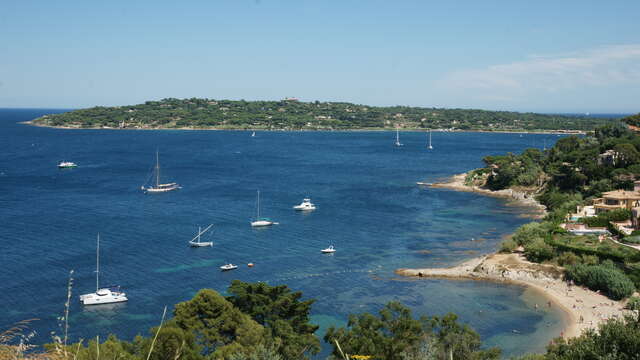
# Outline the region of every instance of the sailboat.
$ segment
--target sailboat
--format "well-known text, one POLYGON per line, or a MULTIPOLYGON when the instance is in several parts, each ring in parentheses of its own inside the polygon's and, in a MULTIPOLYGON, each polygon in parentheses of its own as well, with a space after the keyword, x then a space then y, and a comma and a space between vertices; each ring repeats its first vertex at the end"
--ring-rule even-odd
POLYGON ((145 193, 162 193, 172 191, 181 188, 179 184, 175 183, 171 183, 161 184, 160 181, 160 174, 159 155, 157 150, 156 152, 156 164, 154 169, 155 177, 155 185, 156 186, 152 185, 145 188, 144 184, 141 188, 145 193))
POLYGON ((99 248, 100 238, 98 233, 97 239, 96 262, 96 292, 82 295, 80 295, 80 302, 84 305, 94 305, 116 303, 129 301, 125 293, 121 291, 119 286, 111 286, 107 288, 100 288, 99 283, 99 248))
POLYGON ((203 234, 210 229, 213 225, 214 224, 210 224, 209 226, 204 229, 204 231, 201 230, 201 227, 199 227, 198 233, 193 239, 189 241, 190 246, 193 247, 200 247, 213 246, 213 242, 202 242, 201 239, 201 235, 203 234))
POLYGON ((255 131, 253 131, 251 137, 255 137, 256 135, 255 131))
POLYGON ((257 193, 257 197, 256 206, 257 212, 255 220, 251 222, 251 226, 254 227, 261 227, 273 225, 278 223, 276 223, 271 221, 270 219, 266 218, 260 217, 260 192, 258 189, 257 193))
POLYGON ((396 137, 395 146, 399 147, 404 145, 400 142, 399 137, 399 128, 396 127, 396 137))
POLYGON ((431 142, 431 131, 429 131, 428 141, 428 145, 427 148, 431 150, 432 149, 433 149, 431 142))

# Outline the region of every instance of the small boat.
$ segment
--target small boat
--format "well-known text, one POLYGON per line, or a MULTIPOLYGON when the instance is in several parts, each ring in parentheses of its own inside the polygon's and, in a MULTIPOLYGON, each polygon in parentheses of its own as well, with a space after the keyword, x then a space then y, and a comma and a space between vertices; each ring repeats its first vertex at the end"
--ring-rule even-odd
POLYGON ((431 141, 431 131, 429 131, 428 142, 428 146, 426 147, 430 150, 434 148, 433 147, 431 141))
POLYGON ((156 164, 154 169, 155 177, 155 186, 153 185, 146 187, 144 185, 140 188, 146 193, 163 193, 179 189, 182 187, 178 184, 173 182, 171 183, 160 184, 160 173, 159 156, 157 150, 156 155, 156 164))
POLYGON ((251 137, 255 137, 256 135, 255 131, 253 131, 251 135, 251 137))
POLYGON ((424 186, 429 186, 433 185, 432 183, 424 182, 416 182, 417 185, 424 186))
POLYGON ((396 127, 396 140, 394 145, 398 147, 400 147, 404 145, 400 142, 399 137, 399 128, 396 127))
POLYGON ((74 168, 78 166, 76 163, 68 161, 61 161, 57 166, 57 167, 62 169, 63 168, 74 168))
POLYGON ((333 245, 328 246, 330 247, 321 250, 321 253, 333 253, 337 251, 335 250, 333 245))
POLYGON ((254 267, 254 263, 248 263, 247 266, 250 267, 254 267))
POLYGON ((298 211, 306 211, 315 210, 316 208, 314 204, 312 203, 311 202, 309 198, 305 198, 302 203, 293 207, 293 209, 297 210, 298 211))
POLYGON ((221 271, 227 271, 236 269, 239 267, 236 265, 232 265, 234 264, 231 263, 227 264, 220 266, 221 271))
POLYGON ((82 295, 79 296, 80 302, 84 305, 95 305, 116 303, 129 301, 125 293, 120 290, 120 287, 115 285, 104 288, 99 288, 99 246, 100 238, 98 233, 97 239, 96 262, 96 292, 82 295))
POLYGON ((193 239, 189 241, 190 246, 193 247, 205 247, 209 246, 209 247, 213 246, 213 242, 202 242, 201 239, 201 235, 203 234, 210 229, 213 225, 214 224, 211 224, 203 231, 202 232, 200 226, 198 232, 198 233, 193 239))
POLYGON ((261 217, 260 216, 260 192, 258 189, 257 194, 256 206, 257 212, 255 220, 251 222, 251 226, 254 227, 261 227, 270 226, 278 223, 276 223, 267 218, 261 217))

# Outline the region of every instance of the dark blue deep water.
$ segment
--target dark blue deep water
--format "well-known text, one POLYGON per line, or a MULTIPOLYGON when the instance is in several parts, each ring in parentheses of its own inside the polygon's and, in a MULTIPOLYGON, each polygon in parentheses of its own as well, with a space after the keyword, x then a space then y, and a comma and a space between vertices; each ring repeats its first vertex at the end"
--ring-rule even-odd
POLYGON ((526 209, 508 205, 504 200, 441 189, 420 189, 415 181, 434 181, 481 166, 483 156, 551 145, 558 137, 554 135, 465 133, 433 133, 434 151, 425 150, 425 133, 401 133, 403 148, 393 148, 394 132, 258 132, 256 138, 243 131, 60 130, 17 124, 55 110, 4 110, 0 110, 0 330, 22 319, 39 318, 32 325, 36 344, 49 341, 51 332, 61 333, 57 319, 63 313, 69 270, 75 270, 70 323, 73 340, 111 333, 128 340, 158 323, 164 306, 190 299, 200 288, 212 288, 223 293, 232 279, 284 284, 317 300, 313 307, 313 320, 324 329, 330 325, 343 325, 349 312, 375 311, 392 299, 408 305, 418 314, 435 315, 453 311, 478 331, 488 345, 500 345, 508 355, 541 349, 562 330, 563 318, 557 313, 533 308, 544 300, 539 295, 521 287, 484 282, 398 279, 392 271, 401 267, 448 266, 494 250, 502 237, 529 220, 523 217, 526 209), (79 294, 94 291, 95 237, 100 232, 102 284, 119 283, 126 289, 130 302, 116 306, 82 308, 76 299, 79 294), (167 194, 145 195, 139 190, 153 165, 156 147, 160 152, 163 180, 180 182, 184 189, 167 194), (186 246, 199 225, 214 223, 214 247, 195 249, 186 246), (281 224, 264 230, 250 228, 258 188, 262 195, 263 213, 281 224), (319 209, 309 214, 297 213, 290 208, 309 195, 319 209), (80 167, 70 170, 57 170, 59 160, 75 161, 80 167), (217 268, 228 261, 241 265, 236 271, 221 273, 217 268), (333 256, 321 255, 319 250, 333 243, 338 250, 333 256))

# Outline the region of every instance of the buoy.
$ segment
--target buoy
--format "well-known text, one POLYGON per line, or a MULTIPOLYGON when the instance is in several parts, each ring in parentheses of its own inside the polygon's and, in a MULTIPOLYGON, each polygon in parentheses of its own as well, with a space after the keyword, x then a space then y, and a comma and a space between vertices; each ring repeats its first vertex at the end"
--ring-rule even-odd
POLYGON ((252 267, 255 265, 252 263, 248 263, 248 267, 252 267))

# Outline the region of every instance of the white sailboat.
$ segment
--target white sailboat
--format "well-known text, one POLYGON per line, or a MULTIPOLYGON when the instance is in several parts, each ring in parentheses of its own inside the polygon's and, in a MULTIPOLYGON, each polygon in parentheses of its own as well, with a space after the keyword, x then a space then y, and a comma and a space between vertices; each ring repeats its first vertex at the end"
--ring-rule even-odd
POLYGON ((399 129, 400 128, 396 127, 396 137, 395 146, 399 147, 404 145, 400 142, 399 137, 399 129))
POLYGON ((129 301, 125 293, 121 291, 119 286, 113 286, 106 288, 100 288, 99 283, 99 246, 100 238, 98 233, 97 240, 96 263, 96 292, 82 295, 80 295, 80 302, 84 305, 94 305, 124 302, 129 301))
POLYGON ((73 162, 67 161, 61 161, 57 166, 62 169, 67 168, 73 168, 77 167, 77 164, 73 162))
POLYGON ((209 247, 213 246, 213 242, 212 241, 206 242, 202 242, 201 240, 201 236, 213 226, 213 224, 210 224, 209 226, 204 229, 204 231, 201 230, 201 227, 199 227, 198 233, 194 238, 189 241, 190 246, 193 247, 205 247, 209 246, 209 247))
POLYGON ((429 131, 428 138, 428 144, 427 148, 431 150, 432 149, 433 149, 431 141, 431 131, 429 131))
POLYGON ((156 152, 156 164, 154 169, 155 177, 155 186, 153 185, 146 187, 144 185, 140 188, 146 193, 162 193, 171 191, 176 190, 181 188, 179 184, 175 183, 170 183, 160 184, 160 174, 159 155, 157 150, 156 152))
POLYGON ((260 217, 260 192, 258 189, 257 193, 257 197, 256 206, 257 212, 255 220, 251 222, 251 226, 254 227, 259 227, 270 226, 278 223, 276 223, 267 218, 260 217))
POLYGON ((255 137, 256 135, 255 131, 253 131, 251 137, 255 137))

